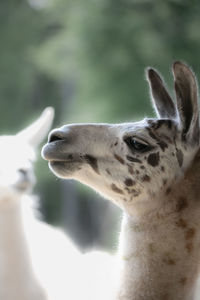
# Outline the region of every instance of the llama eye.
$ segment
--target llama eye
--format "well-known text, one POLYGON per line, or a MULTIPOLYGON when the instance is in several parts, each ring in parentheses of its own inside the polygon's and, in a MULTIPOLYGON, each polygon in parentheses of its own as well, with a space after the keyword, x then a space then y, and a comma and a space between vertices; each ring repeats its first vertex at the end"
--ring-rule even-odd
POLYGON ((150 145, 143 142, 139 141, 135 138, 131 137, 132 138, 128 138, 126 141, 129 147, 134 150, 140 152, 144 152, 150 150, 151 146, 150 148, 150 145))

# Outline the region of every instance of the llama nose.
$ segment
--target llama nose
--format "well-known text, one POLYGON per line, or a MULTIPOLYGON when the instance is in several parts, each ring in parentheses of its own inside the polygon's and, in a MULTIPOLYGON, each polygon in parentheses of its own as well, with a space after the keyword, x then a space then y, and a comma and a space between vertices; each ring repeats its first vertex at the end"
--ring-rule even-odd
POLYGON ((61 130, 56 129, 52 131, 49 135, 48 139, 48 143, 49 143, 60 140, 65 140, 64 132, 61 130))

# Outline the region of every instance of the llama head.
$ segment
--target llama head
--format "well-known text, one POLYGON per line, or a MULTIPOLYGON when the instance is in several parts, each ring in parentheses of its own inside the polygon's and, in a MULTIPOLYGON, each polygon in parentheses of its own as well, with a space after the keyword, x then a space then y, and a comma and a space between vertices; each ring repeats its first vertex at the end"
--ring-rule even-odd
POLYGON ((45 109, 40 117, 32 124, 28 127, 21 131, 17 134, 13 136, 0 136, 0 198, 14 194, 18 195, 22 193, 28 192, 35 183, 35 179, 33 171, 32 164, 35 159, 35 151, 39 144, 44 138, 49 130, 53 121, 54 111, 51 107, 45 109))
POLYGON ((176 182, 181 178, 193 159, 199 147, 199 125, 198 102, 198 91, 195 77, 190 68, 180 62, 174 62, 173 70, 175 85, 176 105, 172 100, 160 76, 154 69, 147 69, 147 78, 150 86, 153 105, 157 114, 157 118, 153 119, 146 118, 140 122, 120 124, 82 124, 66 125, 58 129, 53 130, 50 134, 48 143, 43 148, 42 155, 49 163, 50 168, 58 177, 76 179, 88 185, 116 203, 120 207, 132 212, 136 205, 140 206, 150 200, 163 193, 167 194, 172 183, 176 182))

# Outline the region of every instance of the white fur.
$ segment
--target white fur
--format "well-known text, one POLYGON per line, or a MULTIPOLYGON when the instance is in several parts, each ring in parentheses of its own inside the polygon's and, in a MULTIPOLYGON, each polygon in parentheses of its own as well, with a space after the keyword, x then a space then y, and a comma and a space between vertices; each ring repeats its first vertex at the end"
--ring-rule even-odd
POLYGON ((80 299, 89 300, 94 300, 94 294, 97 293, 95 300, 111 300, 112 273, 115 274, 114 269, 114 259, 111 255, 101 252, 92 252, 85 255, 81 254, 67 237, 60 229, 56 229, 36 219, 34 212, 38 200, 35 196, 30 195, 30 191, 35 182, 34 174, 32 169, 32 165, 35 159, 35 151, 41 141, 45 136, 51 125, 53 118, 53 109, 47 108, 40 118, 30 126, 14 136, 4 136, 0 137, 0 300, 76 300, 80 299))

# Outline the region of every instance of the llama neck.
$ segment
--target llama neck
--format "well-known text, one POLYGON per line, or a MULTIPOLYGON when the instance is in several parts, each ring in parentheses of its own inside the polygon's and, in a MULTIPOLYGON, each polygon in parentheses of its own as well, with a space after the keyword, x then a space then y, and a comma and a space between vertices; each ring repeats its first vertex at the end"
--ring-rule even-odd
MULTIPOLYGON (((125 216, 123 221, 122 238, 120 248, 120 257, 122 261, 122 270, 121 287, 117 299, 122 300, 141 300, 145 299, 152 300, 176 300, 180 299, 185 300, 189 300, 193 299, 193 295, 199 257, 198 251, 194 248, 195 255, 191 256, 190 243, 186 247, 185 237, 180 236, 180 232, 177 232, 177 229, 170 225, 172 221, 167 225, 163 223, 149 224, 135 222, 130 216, 125 216)), ((193 234, 189 230, 188 235, 193 234)))
POLYGON ((120 282, 120 287, 117 299, 122 300, 182 300, 190 300, 194 299, 194 295, 200 257, 199 247, 200 243, 200 221, 199 217, 200 211, 200 207, 199 203, 200 197, 200 174, 199 170, 200 162, 199 158, 193 166, 176 186, 173 186, 169 194, 165 195, 161 202, 161 198, 149 200, 155 202, 154 208, 140 217, 136 217, 126 214, 123 219, 119 254, 121 259, 122 275, 120 282))
POLYGON ((46 298, 35 277, 31 261, 29 246, 27 241, 22 206, 22 197, 6 197, 0 200, 0 271, 0 298, 8 300, 13 299, 39 299, 44 300, 46 298))

